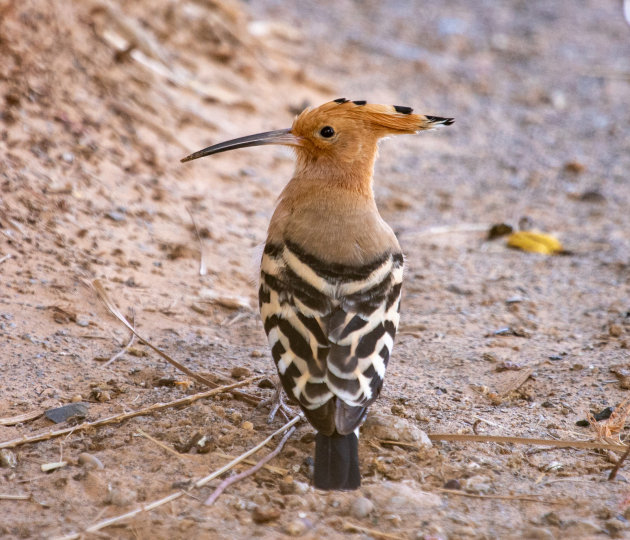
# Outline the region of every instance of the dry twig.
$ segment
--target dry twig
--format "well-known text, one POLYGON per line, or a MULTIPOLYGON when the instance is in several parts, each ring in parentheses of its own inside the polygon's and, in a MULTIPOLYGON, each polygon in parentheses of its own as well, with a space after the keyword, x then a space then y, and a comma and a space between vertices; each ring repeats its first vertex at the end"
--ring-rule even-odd
POLYGON ((623 455, 619 458, 611 471, 608 478, 608 481, 613 481, 615 478, 621 466, 626 459, 630 453, 630 447, 629 445, 623 455))
POLYGON ((199 245, 200 254, 199 271, 199 275, 203 276, 207 275, 207 266, 205 261, 204 250, 202 239, 191 209, 187 206, 187 210, 190 216, 197 238, 199 245))
POLYGON ((296 428, 292 427, 283 437, 274 450, 269 453, 252 467, 234 476, 227 478, 221 483, 204 503, 206 506, 210 506, 214 503, 227 487, 252 475, 262 468, 265 464, 278 455, 286 442, 294 432, 296 428))
POLYGON ((167 445, 158 440, 140 429, 137 429, 138 434, 146 438, 152 442, 166 451, 174 455, 180 459, 184 459, 184 455, 171 448, 167 445))
POLYGON ((381 538, 388 540, 405 540, 405 537, 400 536, 382 532, 377 530, 361 526, 349 522, 343 523, 343 530, 347 532, 355 532, 364 533, 374 537, 381 538))
POLYGON ((488 442, 501 443, 524 444, 561 447, 568 448, 597 449, 604 449, 625 451, 627 447, 621 444, 615 444, 586 441, 558 440, 554 439, 545 439, 521 437, 480 435, 456 434, 433 433, 428 435, 429 439, 433 441, 474 442, 488 442))
POLYGON ((535 494, 530 496, 512 495, 503 495, 481 494, 469 493, 464 491, 441 488, 437 488, 438 492, 454 495, 463 496, 472 498, 485 499, 512 500, 550 504, 558 503, 560 501, 549 501, 544 499, 538 498, 535 494))
POLYGON ((0 425, 10 426, 22 423, 31 420, 38 418, 44 414, 44 411, 32 411, 32 412, 19 415, 11 417, 0 418, 0 425))
POLYGON ((12 448, 25 444, 47 440, 64 435, 109 424, 116 423, 138 416, 147 415, 162 410, 183 405, 188 405, 198 400, 224 392, 228 392, 234 388, 245 385, 262 378, 262 376, 257 376, 240 381, 229 385, 223 386, 165 403, 157 403, 145 408, 104 418, 93 422, 85 422, 81 424, 58 430, 46 432, 2 442, 0 444, 0 448, 12 448))
MULTIPOLYGON (((117 353, 112 356, 102 367, 107 367, 123 355, 132 345, 135 338, 135 334, 133 331, 127 344, 117 353)), ((132 311, 132 324, 135 330, 135 316, 132 311)))

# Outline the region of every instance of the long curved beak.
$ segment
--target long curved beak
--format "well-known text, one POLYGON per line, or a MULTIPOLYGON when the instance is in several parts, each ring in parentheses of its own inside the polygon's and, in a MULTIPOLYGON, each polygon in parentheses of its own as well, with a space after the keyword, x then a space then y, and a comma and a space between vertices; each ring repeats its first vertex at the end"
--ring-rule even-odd
POLYGON ((301 146, 301 139, 292 134, 290 129, 285 129, 266 132, 238 138, 220 143, 206 148, 191 154, 180 160, 181 162, 185 162, 211 155, 227 151, 246 147, 275 144, 293 146, 301 146))

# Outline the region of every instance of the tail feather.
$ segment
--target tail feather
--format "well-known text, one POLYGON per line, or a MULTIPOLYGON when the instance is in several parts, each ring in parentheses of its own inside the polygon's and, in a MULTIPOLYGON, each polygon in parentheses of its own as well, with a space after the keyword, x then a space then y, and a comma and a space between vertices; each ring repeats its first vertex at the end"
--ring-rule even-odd
POLYGON ((358 453, 358 439, 354 432, 344 435, 335 434, 330 437, 317 432, 316 439, 314 474, 313 484, 317 489, 328 490, 354 490, 359 488, 361 484, 358 453))

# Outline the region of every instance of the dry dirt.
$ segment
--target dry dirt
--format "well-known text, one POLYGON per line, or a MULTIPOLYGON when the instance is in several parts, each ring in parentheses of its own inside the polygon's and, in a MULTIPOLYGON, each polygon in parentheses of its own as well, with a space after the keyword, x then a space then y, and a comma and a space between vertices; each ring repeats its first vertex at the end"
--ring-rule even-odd
MULTIPOLYGON (((400 332, 381 398, 372 412, 430 433, 466 433, 594 440, 595 430, 575 423, 627 398, 630 369, 630 106, 630 31, 618 1, 549 2, 375 1, 148 2, 0 0, 0 419, 40 412, 76 401, 86 402, 88 422, 205 390, 138 342, 106 367, 129 340, 129 332, 109 314, 87 284, 96 277, 145 338, 193 371, 227 382, 244 375, 274 376, 255 301, 256 258, 274 202, 292 170, 291 154, 280 148, 247 149, 183 165, 179 158, 214 141, 287 126, 302 107, 339 97, 412 106, 424 113, 457 118, 452 128, 383 142, 376 170, 376 195, 383 215, 399 235, 408 263, 400 332), (523 222, 559 237, 568 253, 551 257, 507 249, 504 239, 484 240, 490 224, 523 222), (208 272, 199 276, 200 244, 208 272)), ((187 496, 102 530, 100 538, 339 538, 630 538, 630 463, 610 483, 607 479, 617 455, 601 451, 467 442, 396 446, 381 445, 374 429, 365 429, 360 448, 364 486, 359 493, 319 493, 308 487, 313 430, 302 423, 273 465, 281 469, 264 470, 228 489, 211 508, 202 504, 218 481, 196 490, 192 483, 259 442, 286 420, 266 424, 266 411, 225 393, 181 407, 10 449, 0 470, 0 538, 48 538, 71 534, 184 488, 187 496), (184 448, 196 433, 208 436, 203 452, 184 448), (41 465, 66 460, 66 466, 44 474, 41 465)), ((0 427, 0 442, 64 427, 42 417, 0 427)), ((243 386, 245 392, 265 399, 273 394, 267 383, 243 386)))

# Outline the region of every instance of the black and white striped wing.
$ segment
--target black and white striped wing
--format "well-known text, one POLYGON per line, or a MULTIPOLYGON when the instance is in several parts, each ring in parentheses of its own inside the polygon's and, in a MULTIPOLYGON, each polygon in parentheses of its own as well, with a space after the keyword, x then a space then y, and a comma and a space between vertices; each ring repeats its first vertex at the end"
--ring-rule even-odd
POLYGON ((323 434, 350 433, 360 424, 366 408, 379 395, 397 326, 403 268, 403 259, 401 254, 387 255, 371 264, 361 268, 324 264, 293 245, 277 246, 268 244, 262 257, 259 297, 261 315, 281 381, 288 396, 298 401, 310 422, 323 434))
POLYGON ((338 433, 349 433, 359 425, 367 408, 379 395, 392 349, 399 321, 400 300, 403 275, 403 254, 394 254, 367 278, 354 283, 354 288, 341 298, 341 303, 330 318, 328 332, 331 348, 327 361, 326 379, 328 386, 337 398, 335 423, 338 433))

